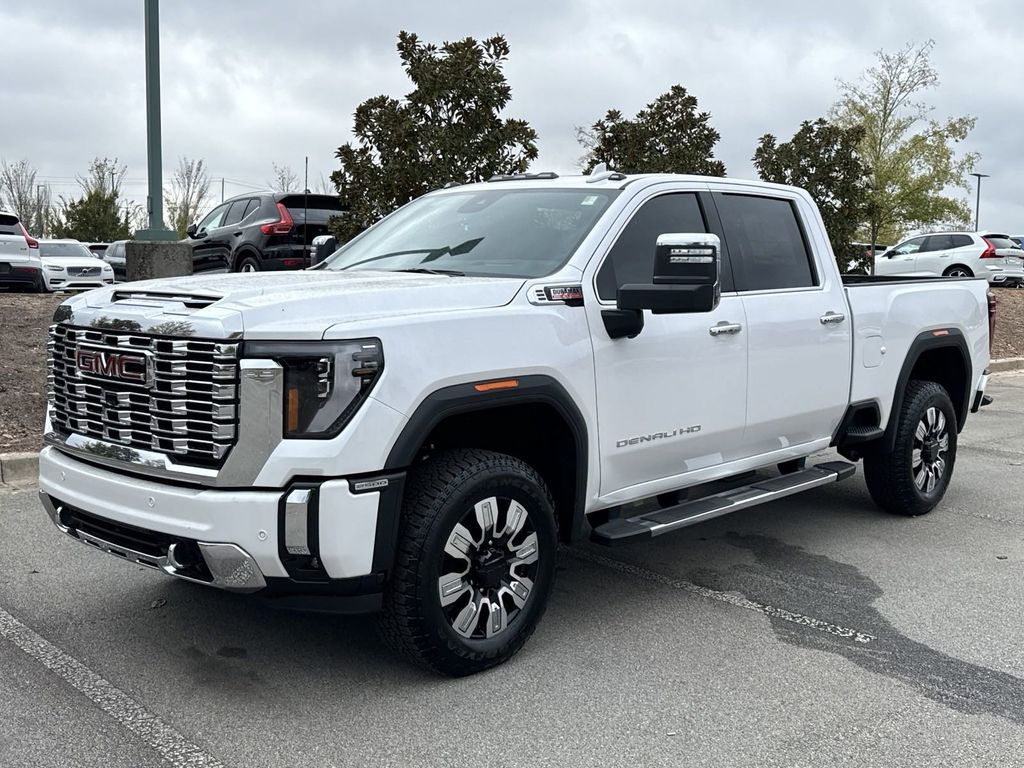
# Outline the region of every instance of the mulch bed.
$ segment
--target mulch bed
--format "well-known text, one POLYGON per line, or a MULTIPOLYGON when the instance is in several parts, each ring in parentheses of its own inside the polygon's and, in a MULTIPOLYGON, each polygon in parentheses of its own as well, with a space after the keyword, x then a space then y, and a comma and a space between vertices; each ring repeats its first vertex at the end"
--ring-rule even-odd
MULTIPOLYGON (((0 292, 0 418, 0 453, 37 450, 41 446, 46 396, 46 374, 45 365, 47 332, 55 308, 65 297, 61 295, 37 295, 0 292)), ((998 300, 997 330, 992 358, 1024 357, 1024 289, 995 289, 998 300)))

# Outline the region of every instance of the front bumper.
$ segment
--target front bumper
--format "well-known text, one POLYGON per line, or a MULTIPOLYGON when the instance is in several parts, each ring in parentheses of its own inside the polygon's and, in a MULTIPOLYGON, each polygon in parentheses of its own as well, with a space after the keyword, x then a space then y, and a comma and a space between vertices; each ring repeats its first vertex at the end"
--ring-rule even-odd
MULTIPOLYGON (((401 488, 400 478, 386 483, 335 479, 302 484, 302 489, 312 489, 310 509, 303 511, 302 525, 285 528, 289 509, 294 512, 295 487, 265 490, 234 490, 191 488, 124 475, 78 460, 49 445, 40 452, 40 492, 43 505, 55 525, 65 534, 114 556, 181 578, 232 591, 271 595, 331 597, 337 606, 321 610, 349 611, 338 597, 357 599, 380 591, 390 568, 401 488)), ((360 599, 360 610, 374 608, 374 602, 360 599)))

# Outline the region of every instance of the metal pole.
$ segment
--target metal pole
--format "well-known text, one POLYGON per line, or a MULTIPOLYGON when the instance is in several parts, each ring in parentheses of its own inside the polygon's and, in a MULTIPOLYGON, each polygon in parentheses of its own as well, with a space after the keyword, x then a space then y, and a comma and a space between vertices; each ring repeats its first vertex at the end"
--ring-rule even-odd
POLYGON ((976 203, 976 210, 974 232, 979 231, 980 195, 982 179, 989 177, 989 174, 971 173, 971 175, 977 178, 976 203))
POLYGON ((220 198, 222 203, 224 201, 225 191, 225 181, 224 177, 222 177, 221 184, 221 194, 220 198))
POLYGON ((175 234, 167 229, 163 216, 162 185, 162 145, 161 130, 159 48, 159 0, 144 0, 145 55, 146 64, 147 141, 148 153, 148 230, 137 234, 140 239, 153 240, 175 240, 175 234))

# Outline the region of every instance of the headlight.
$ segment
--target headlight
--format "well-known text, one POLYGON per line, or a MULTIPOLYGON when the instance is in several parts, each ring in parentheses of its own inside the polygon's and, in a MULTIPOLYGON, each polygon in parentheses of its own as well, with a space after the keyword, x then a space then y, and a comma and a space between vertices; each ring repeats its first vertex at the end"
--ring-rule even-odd
POLYGON ((46 269, 51 272, 63 272, 64 268, 60 266, 50 265, 45 265, 46 269))
POLYGON ((284 368, 284 438, 326 439, 337 436, 365 400, 383 371, 384 361, 380 340, 372 338, 333 342, 258 342, 245 344, 245 357, 273 358, 284 368))

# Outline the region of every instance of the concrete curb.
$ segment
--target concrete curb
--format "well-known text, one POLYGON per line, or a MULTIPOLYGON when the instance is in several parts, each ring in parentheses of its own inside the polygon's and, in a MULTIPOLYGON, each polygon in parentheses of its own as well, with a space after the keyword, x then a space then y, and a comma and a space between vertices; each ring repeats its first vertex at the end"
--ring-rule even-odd
POLYGON ((1024 357, 1017 357, 1013 358, 1007 358, 990 361, 989 370, 993 373, 1020 370, 1024 369, 1024 357))
POLYGON ((21 452, 17 453, 0 453, 0 483, 11 485, 32 484, 36 482, 38 475, 38 452, 21 452))

